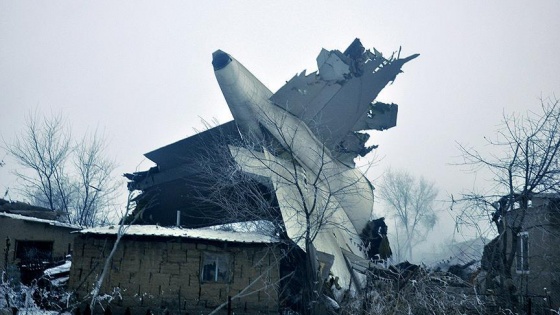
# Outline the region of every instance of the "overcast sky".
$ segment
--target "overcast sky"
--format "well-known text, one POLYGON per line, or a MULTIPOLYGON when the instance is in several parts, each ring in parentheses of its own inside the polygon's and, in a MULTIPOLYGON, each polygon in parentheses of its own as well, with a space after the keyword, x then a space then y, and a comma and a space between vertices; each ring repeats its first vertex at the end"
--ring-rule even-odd
MULTIPOLYGON (((97 127, 109 138, 108 152, 120 165, 117 174, 134 171, 145 153, 193 134, 204 128, 201 119, 225 122, 232 118, 214 76, 211 61, 211 52, 221 49, 231 54, 274 92, 299 71, 316 71, 315 58, 322 48, 344 50, 357 36, 368 49, 374 47, 388 56, 402 46, 401 57, 420 52, 420 57, 406 64, 394 84, 386 88, 378 100, 400 104, 397 127, 374 135, 373 143, 380 144, 376 154, 383 159, 369 176, 373 183, 387 166, 408 171, 435 181, 441 192, 440 198, 480 184, 481 180, 450 165, 458 154, 455 142, 482 147, 484 136, 492 136, 504 112, 525 111, 539 106, 539 98, 560 95, 560 0, 525 1, 515 0, 396 1, 199 1, 75 1, 0 1, 0 135, 8 141, 21 130, 25 115, 35 110, 45 113, 62 113, 73 126, 73 133, 78 136, 97 127)), ((0 159, 7 163, 0 171, 0 192, 17 185, 10 173, 17 166, 0 148, 0 159)), ((139 170, 147 169, 151 164, 144 161, 139 170)))

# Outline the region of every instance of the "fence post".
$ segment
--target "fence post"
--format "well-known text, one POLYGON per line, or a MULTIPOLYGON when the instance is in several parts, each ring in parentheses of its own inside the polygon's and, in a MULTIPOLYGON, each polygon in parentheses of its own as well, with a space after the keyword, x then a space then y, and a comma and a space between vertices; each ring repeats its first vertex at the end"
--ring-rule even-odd
POLYGON ((232 315, 232 303, 231 296, 228 296, 228 300, 227 313, 228 315, 232 315))

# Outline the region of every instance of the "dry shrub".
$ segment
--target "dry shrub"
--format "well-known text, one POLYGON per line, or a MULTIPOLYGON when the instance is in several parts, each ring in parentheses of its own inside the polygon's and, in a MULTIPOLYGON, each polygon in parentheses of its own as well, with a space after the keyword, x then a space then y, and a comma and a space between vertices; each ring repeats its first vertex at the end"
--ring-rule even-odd
POLYGON ((394 272, 387 270, 374 270, 369 273, 367 288, 362 294, 343 305, 341 309, 341 314, 364 314, 369 315, 378 314, 382 315, 393 314, 439 314, 443 315, 456 314, 486 314, 486 310, 481 298, 477 294, 475 289, 471 284, 452 274, 441 272, 431 272, 418 268, 414 271, 408 270, 394 272))

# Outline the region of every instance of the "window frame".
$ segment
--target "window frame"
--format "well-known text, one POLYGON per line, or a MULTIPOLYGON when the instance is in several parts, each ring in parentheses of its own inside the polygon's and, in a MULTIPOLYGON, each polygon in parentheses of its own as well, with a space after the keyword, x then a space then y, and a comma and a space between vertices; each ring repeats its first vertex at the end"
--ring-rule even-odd
POLYGON ((529 263, 529 233, 526 231, 517 233, 517 242, 516 265, 516 273, 521 274, 529 274, 530 270, 529 263))
POLYGON ((204 251, 202 254, 200 274, 200 279, 201 283, 231 283, 231 256, 229 253, 217 252, 208 252, 204 251))

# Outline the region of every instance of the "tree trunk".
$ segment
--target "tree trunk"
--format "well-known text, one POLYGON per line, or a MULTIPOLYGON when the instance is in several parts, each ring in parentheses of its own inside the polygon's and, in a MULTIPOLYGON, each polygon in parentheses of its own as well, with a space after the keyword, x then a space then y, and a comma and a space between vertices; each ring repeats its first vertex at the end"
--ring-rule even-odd
POLYGON ((319 268, 316 251, 311 241, 312 240, 306 240, 306 255, 305 284, 303 289, 304 309, 305 313, 311 315, 320 314, 320 305, 322 293, 322 282, 319 275, 319 268))

